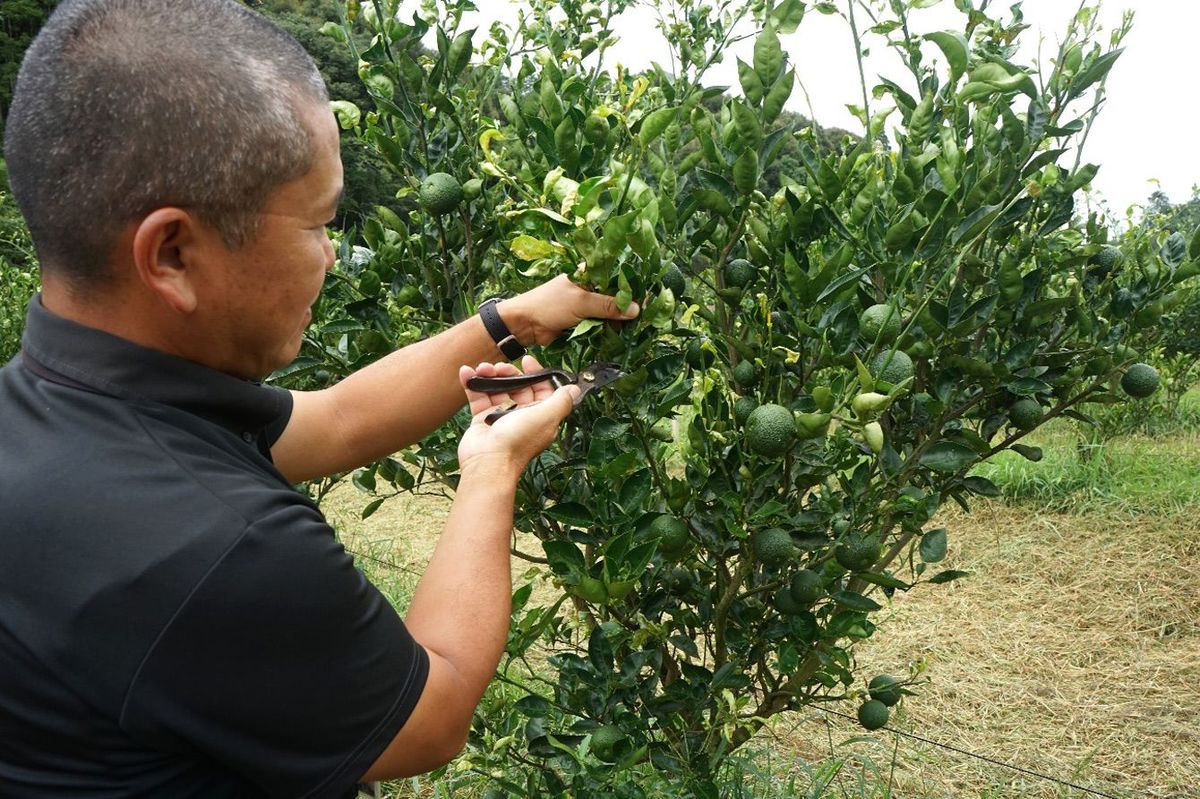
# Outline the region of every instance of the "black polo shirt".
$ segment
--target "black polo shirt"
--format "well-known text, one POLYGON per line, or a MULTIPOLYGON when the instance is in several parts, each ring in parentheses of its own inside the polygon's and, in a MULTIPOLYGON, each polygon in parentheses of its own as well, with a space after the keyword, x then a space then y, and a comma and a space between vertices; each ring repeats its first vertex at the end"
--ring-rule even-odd
POLYGON ((429 662, 391 606, 355 567, 317 508, 292 488, 270 462, 269 446, 281 433, 292 411, 289 392, 241 380, 56 317, 35 298, 30 308, 22 353, 0 371, 0 797, 244 797, 339 797, 353 794, 356 782, 403 725, 424 687, 429 662))

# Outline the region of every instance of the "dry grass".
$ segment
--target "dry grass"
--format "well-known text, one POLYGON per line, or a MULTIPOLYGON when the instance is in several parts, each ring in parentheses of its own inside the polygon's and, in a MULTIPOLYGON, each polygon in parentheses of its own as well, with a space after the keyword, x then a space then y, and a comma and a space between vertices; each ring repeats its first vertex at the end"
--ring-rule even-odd
MULTIPOLYGON (((1122 797, 1195 797, 1200 753, 1200 520, 1193 512, 1167 516, 1053 515, 997 504, 980 504, 974 514, 948 513, 942 522, 951 530, 951 557, 944 566, 972 571, 972 577, 946 586, 923 586, 898 598, 880 619, 881 633, 857 653, 865 675, 881 672, 900 674, 921 663, 928 683, 906 700, 891 726, 1122 797)), ((444 523, 448 502, 436 497, 397 498, 364 522, 356 519, 364 497, 346 485, 325 504, 351 550, 364 556, 363 565, 373 577, 392 573, 371 560, 404 564, 414 575, 422 568, 444 523)), ((901 737, 897 752, 896 797, 1082 797, 1088 795, 901 737)), ((816 711, 780 723, 774 759, 793 753, 812 761, 830 755, 829 740, 836 746, 864 732, 856 724, 816 711)), ((879 733, 849 745, 887 767, 897 736, 879 733)), ((393 598, 402 605, 414 578, 404 576, 393 598)), ((853 714, 848 702, 836 709, 853 714)), ((525 570, 517 560, 513 576, 525 570)))
MULTIPOLYGON (((944 520, 952 534, 952 567, 974 572, 970 579, 947 586, 924 586, 896 600, 878 638, 858 653, 866 672, 902 673, 921 662, 929 683, 907 700, 893 727, 1119 796, 1196 797, 1196 772, 1200 758, 1200 522, 1192 515, 1124 518, 1036 514, 998 505, 982 505, 971 517, 956 513, 944 520)), ((1087 795, 922 743, 899 739, 897 795, 1054 797, 1087 795)), ((831 724, 835 742, 862 732, 855 724, 820 716, 797 723, 786 737, 806 756, 829 754, 823 723, 831 724)), ((877 734, 878 745, 863 745, 878 758, 889 758, 894 736, 877 734)))

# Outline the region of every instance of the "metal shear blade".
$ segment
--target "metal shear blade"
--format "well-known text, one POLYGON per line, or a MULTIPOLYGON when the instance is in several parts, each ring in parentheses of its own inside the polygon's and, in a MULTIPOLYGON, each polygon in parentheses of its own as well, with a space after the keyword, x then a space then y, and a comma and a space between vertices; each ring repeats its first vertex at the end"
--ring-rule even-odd
MULTIPOLYGON (((610 362, 597 362, 576 373, 560 369, 549 368, 525 374, 499 377, 474 376, 467 381, 467 388, 486 393, 499 393, 530 386, 542 382, 549 381, 557 388, 570 384, 576 384, 581 390, 573 402, 577 407, 586 395, 596 389, 604 387, 625 376, 618 365, 610 362)), ((491 424, 516 408, 515 402, 493 409, 485 418, 485 422, 491 424)))

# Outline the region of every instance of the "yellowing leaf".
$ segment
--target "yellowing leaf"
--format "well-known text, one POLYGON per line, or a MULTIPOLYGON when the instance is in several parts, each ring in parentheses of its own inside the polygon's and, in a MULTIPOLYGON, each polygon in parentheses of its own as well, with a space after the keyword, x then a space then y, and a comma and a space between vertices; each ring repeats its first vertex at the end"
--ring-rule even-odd
POLYGON ((561 246, 523 233, 512 241, 509 249, 519 258, 526 261, 535 261, 563 251, 561 246))

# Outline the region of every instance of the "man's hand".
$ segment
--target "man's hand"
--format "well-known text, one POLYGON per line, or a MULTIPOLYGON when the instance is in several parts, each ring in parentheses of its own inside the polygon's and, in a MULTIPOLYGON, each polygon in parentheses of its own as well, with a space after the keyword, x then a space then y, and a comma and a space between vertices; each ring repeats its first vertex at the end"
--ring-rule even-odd
POLYGON ((520 342, 526 346, 547 344, 566 330, 589 318, 620 320, 634 319, 640 311, 636 302, 631 303, 623 313, 612 296, 591 292, 571 282, 565 274, 559 276, 525 293, 499 303, 497 309, 506 324, 520 342))
MULTIPOLYGON (((512 364, 481 363, 478 367, 461 366, 458 377, 466 393, 473 420, 460 442, 458 451, 460 467, 463 472, 481 468, 520 471, 553 440, 560 424, 572 410, 574 399, 579 393, 578 386, 566 386, 555 390, 549 381, 507 392, 487 394, 466 388, 467 382, 473 376, 507 376, 520 374, 512 364), (493 408, 516 402, 520 411, 507 414, 490 426, 483 419, 493 408)), ((536 359, 526 355, 521 363, 526 372, 536 371, 542 368, 536 359)))

